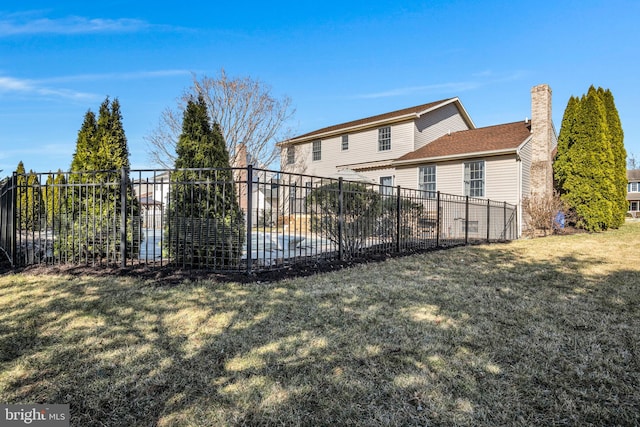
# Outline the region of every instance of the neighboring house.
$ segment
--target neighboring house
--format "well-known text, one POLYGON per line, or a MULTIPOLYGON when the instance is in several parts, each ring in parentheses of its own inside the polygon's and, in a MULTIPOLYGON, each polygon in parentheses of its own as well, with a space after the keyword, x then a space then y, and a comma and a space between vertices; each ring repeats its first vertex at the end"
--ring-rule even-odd
POLYGON ((281 150, 282 170, 292 172, 303 170, 307 175, 334 176, 343 169, 348 169, 379 184, 396 186, 504 201, 518 206, 520 219, 523 199, 533 194, 549 194, 552 190, 552 154, 558 144, 551 114, 551 90, 548 85, 539 85, 531 88, 532 119, 481 128, 477 128, 458 98, 452 98, 345 123, 321 129, 292 138, 279 144, 281 150))
MULTIPOLYGON (((157 171, 155 172, 147 172, 148 177, 133 179, 133 186, 134 192, 142 207, 143 223, 146 228, 154 228, 153 223, 157 229, 162 222, 167 220, 163 218, 163 209, 170 205, 169 195, 172 185, 170 181, 170 171, 157 171)), ((271 220, 271 208, 277 206, 277 190, 278 182, 271 172, 262 172, 254 172, 252 190, 252 218, 253 224, 257 224, 260 219, 266 219, 271 220)), ((234 173, 234 179, 236 183, 236 192, 240 207, 246 212, 248 205, 246 189, 246 182, 247 178, 246 163, 242 163, 234 173)))
POLYGON ((640 169, 636 169, 634 170, 627 170, 628 187, 627 190, 627 199, 629 202, 629 209, 628 213, 634 218, 640 218, 640 169))
POLYGON ((139 198, 140 208, 141 206, 142 227, 146 229, 160 229, 162 226, 162 214, 163 206, 162 202, 157 201, 151 197, 151 193, 139 198))

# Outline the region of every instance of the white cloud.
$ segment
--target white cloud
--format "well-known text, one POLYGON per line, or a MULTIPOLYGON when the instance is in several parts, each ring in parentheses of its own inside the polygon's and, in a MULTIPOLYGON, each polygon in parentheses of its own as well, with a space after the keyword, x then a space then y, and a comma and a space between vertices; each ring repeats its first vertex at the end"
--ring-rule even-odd
POLYGON ((477 82, 452 82, 446 83, 420 86, 416 86, 396 88, 385 91, 356 95, 355 98, 371 99, 378 98, 382 98, 408 95, 417 93, 434 92, 458 93, 476 88, 481 85, 477 82))
POLYGON ((40 82, 47 83, 57 83, 72 82, 89 81, 112 80, 127 80, 153 78, 170 77, 184 75, 190 75, 192 71, 177 69, 171 69, 167 70, 142 71, 115 73, 82 74, 56 77, 53 77, 39 80, 40 82))
POLYGON ((414 86, 395 88, 384 91, 362 94, 354 96, 354 98, 367 99, 384 98, 409 95, 419 93, 444 93, 456 95, 463 92, 480 88, 488 85, 521 79, 526 76, 527 72, 520 70, 515 71, 510 74, 499 75, 490 70, 485 70, 480 72, 472 74, 473 79, 468 81, 454 82, 448 82, 437 84, 418 86, 414 86))
POLYGON ((35 80, 13 78, 13 77, 0 76, 0 93, 18 93, 28 95, 52 96, 70 99, 93 99, 97 95, 63 88, 55 88, 47 87, 35 80))
POLYGON ((5 93, 17 93, 25 95, 31 95, 50 96, 68 99, 80 100, 87 99, 99 99, 99 95, 66 88, 54 87, 63 83, 71 83, 85 81, 122 80, 126 80, 156 78, 168 77, 191 74, 186 70, 174 70, 137 71, 135 72, 92 74, 87 74, 64 76, 39 79, 23 79, 6 76, 0 76, 0 94, 5 93))
POLYGON ((118 19, 112 19, 90 18, 75 16, 54 19, 48 18, 33 18, 28 14, 15 14, 11 15, 0 16, 0 37, 34 34, 64 34, 111 33, 134 32, 144 30, 153 26, 143 20, 122 18, 118 19))

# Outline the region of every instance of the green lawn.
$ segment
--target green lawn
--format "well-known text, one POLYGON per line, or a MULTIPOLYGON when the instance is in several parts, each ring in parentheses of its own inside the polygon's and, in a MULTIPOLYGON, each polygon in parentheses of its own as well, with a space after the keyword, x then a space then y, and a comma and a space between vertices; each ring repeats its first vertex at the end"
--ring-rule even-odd
POLYGON ((202 281, 165 285, 123 277, 79 277, 60 275, 6 274, 0 277, 0 403, 70 403, 75 426, 363 425, 433 426, 438 425, 639 425, 640 416, 640 222, 607 233, 549 237, 497 245, 462 247, 390 260, 314 276, 269 283, 238 284, 202 281))

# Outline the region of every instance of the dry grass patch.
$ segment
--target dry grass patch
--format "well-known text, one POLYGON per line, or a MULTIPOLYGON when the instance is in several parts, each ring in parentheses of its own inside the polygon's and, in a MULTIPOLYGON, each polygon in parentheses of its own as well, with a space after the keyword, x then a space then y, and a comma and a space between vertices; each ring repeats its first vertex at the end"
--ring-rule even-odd
POLYGON ((71 404, 73 425, 169 426, 266 425, 628 425, 640 424, 640 337, 640 266, 637 259, 640 224, 632 224, 608 233, 550 237, 501 245, 464 247, 359 266, 337 272, 267 284, 187 282, 171 287, 126 278, 14 275, 0 276, 0 401, 13 403, 42 402, 71 404))

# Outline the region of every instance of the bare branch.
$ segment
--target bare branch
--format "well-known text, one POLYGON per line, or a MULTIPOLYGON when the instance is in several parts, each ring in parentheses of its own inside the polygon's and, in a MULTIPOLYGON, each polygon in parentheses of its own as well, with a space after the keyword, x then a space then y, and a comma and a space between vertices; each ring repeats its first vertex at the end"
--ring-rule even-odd
POLYGON ((271 89, 267 84, 249 77, 229 77, 223 68, 217 76, 211 77, 193 75, 192 86, 179 98, 177 110, 167 109, 162 112, 158 126, 145 138, 149 145, 150 157, 153 162, 164 167, 173 167, 175 159, 175 146, 181 131, 182 114, 187 101, 193 96, 202 95, 207 105, 212 122, 216 122, 220 125, 229 152, 231 165, 239 165, 238 153, 240 145, 244 144, 251 163, 259 167, 270 167, 279 155, 274 143, 290 138, 291 130, 285 126, 295 112, 288 97, 276 98, 271 94, 271 89))
POLYGON ((640 162, 639 160, 634 153, 630 153, 628 154, 627 163, 627 168, 630 170, 640 169, 640 162))

